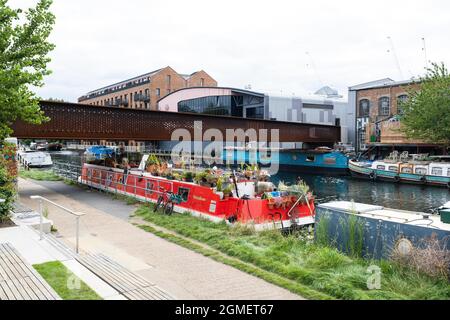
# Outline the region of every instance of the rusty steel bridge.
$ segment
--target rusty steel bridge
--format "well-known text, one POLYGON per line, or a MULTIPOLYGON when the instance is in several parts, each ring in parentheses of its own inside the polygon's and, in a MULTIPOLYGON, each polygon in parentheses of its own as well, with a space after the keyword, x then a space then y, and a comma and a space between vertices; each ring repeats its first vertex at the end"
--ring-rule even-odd
POLYGON ((226 138, 226 129, 255 129, 259 136, 259 129, 266 129, 268 133, 267 141, 271 141, 270 130, 279 129, 279 142, 302 142, 318 144, 331 144, 340 141, 340 127, 336 126, 278 121, 187 113, 181 113, 98 106, 52 101, 40 101, 41 109, 50 120, 42 125, 29 124, 19 121, 13 124, 14 136, 22 139, 95 140, 128 140, 151 141, 170 141, 173 131, 180 128, 187 129, 194 138, 194 121, 201 121, 203 133, 209 129, 219 129, 226 138))

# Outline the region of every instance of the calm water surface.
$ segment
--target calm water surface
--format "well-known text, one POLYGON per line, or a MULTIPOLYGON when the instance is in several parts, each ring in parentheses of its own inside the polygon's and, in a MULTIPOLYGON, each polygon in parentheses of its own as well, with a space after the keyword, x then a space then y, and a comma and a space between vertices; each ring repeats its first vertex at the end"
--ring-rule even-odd
POLYGON ((426 212, 431 212, 444 203, 450 200, 450 191, 446 188, 392 183, 386 182, 376 182, 349 177, 335 177, 307 174, 297 174, 290 172, 281 172, 273 178, 274 183, 280 181, 289 182, 294 182, 297 176, 301 177, 310 187, 315 195, 318 203, 336 200, 345 200, 378 205, 386 207, 406 210, 426 212))
MULTIPOLYGON (((280 172, 271 179, 276 185, 280 181, 287 183, 295 183, 297 177, 301 177, 310 187, 316 197, 316 201, 319 203, 336 200, 345 200, 378 205, 386 207, 406 210, 426 212, 431 212, 444 203, 450 200, 450 192, 447 188, 402 184, 398 184, 386 182, 375 182, 356 179, 349 176, 341 177, 328 176, 288 172, 280 172)), ((78 164, 81 163, 80 153, 69 151, 63 151, 59 152, 50 152, 54 161, 65 161, 78 164)))

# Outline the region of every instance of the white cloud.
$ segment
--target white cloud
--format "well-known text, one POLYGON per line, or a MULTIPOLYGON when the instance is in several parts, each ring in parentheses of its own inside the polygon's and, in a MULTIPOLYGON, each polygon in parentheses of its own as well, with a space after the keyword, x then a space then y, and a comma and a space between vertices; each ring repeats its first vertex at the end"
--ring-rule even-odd
MULTIPOLYGON (((286 94, 312 92, 323 83, 332 85, 345 94, 348 86, 380 78, 389 77, 399 80, 399 73, 393 56, 386 51, 391 47, 386 36, 392 36, 404 78, 422 73, 425 62, 420 38, 426 37, 428 60, 442 61, 450 66, 450 44, 448 40, 450 25, 448 1, 385 1, 324 1, 250 1, 236 0, 218 1, 196 0, 147 1, 143 0, 80 0, 76 1, 54 0, 53 9, 57 20, 51 40, 58 46, 52 54, 53 61, 50 66, 54 73, 46 79, 46 86, 38 91, 42 97, 62 98, 71 101, 90 90, 168 65, 183 73, 204 69, 219 81, 219 85, 241 87, 251 83, 252 89, 286 94), (317 68, 312 68, 310 56, 317 68)), ((23 7, 29 5, 31 1, 11 0, 10 5, 23 7)))

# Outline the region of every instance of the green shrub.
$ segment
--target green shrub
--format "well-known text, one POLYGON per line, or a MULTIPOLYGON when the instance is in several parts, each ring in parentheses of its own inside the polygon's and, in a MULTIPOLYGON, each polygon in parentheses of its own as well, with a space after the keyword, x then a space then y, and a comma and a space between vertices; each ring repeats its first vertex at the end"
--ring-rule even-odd
POLYGON ((16 194, 15 184, 14 186, 13 178, 8 171, 6 164, 6 162, 0 154, 0 199, 6 200, 0 204, 0 223, 1 223, 8 219, 12 208, 12 203, 14 202, 14 198, 16 194))

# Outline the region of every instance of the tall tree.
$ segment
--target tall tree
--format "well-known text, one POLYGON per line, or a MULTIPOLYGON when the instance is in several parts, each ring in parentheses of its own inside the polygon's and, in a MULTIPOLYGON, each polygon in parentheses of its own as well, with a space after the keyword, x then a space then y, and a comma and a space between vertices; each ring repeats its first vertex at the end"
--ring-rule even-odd
POLYGON ((439 64, 433 63, 431 68, 427 70, 427 74, 421 79, 419 88, 409 90, 409 96, 407 100, 401 103, 400 107, 402 111, 401 118, 402 125, 401 130, 408 138, 421 139, 427 142, 434 143, 441 143, 447 147, 450 146, 450 74, 443 63, 439 64))
POLYGON ((55 47, 48 40, 54 24, 55 17, 49 10, 53 0, 39 0, 35 7, 26 10, 14 9, 8 6, 8 0, 0 0, 0 142, 12 133, 11 124, 18 119, 31 123, 38 124, 46 120, 39 107, 38 98, 29 87, 43 87, 43 77, 51 73, 46 67, 50 60, 48 53, 55 47))

